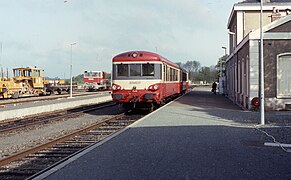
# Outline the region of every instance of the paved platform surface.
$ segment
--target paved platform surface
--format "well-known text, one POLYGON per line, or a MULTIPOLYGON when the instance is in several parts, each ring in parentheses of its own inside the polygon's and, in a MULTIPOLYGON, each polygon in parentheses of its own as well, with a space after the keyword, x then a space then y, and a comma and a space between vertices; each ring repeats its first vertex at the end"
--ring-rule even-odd
POLYGON ((262 127, 257 127, 260 118, 258 112, 243 111, 222 95, 212 95, 209 88, 196 88, 195 90, 139 121, 118 135, 92 147, 80 155, 75 156, 35 179, 124 179, 187 179, 291 179, 291 153, 286 152, 282 148, 265 146, 264 142, 273 142, 273 139, 265 134, 271 135, 282 143, 290 143, 290 129, 288 125, 291 120, 290 112, 274 112, 265 114, 269 125, 262 127))

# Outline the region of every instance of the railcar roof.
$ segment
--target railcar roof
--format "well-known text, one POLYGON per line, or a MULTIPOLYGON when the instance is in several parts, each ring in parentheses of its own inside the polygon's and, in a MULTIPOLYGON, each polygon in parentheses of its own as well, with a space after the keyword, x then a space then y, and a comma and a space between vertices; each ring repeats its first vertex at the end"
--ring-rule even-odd
POLYGON ((88 70, 83 71, 86 73, 87 72, 103 72, 105 71, 100 71, 92 70, 94 71, 88 70))
POLYGON ((13 68, 13 70, 30 70, 28 69, 33 70, 42 70, 43 72, 43 69, 31 67, 25 67, 27 68, 22 67, 20 68, 13 68))
POLYGON ((124 62, 141 61, 161 61, 174 67, 178 68, 180 67, 176 64, 163 57, 156 53, 144 51, 128 51, 130 52, 125 52, 115 56, 112 61, 115 62, 124 62))

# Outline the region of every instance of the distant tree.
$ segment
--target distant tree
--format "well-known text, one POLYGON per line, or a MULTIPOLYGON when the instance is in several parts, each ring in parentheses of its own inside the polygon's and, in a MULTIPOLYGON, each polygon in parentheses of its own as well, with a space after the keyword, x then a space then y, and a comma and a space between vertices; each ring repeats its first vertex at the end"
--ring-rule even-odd
POLYGON ((195 75, 196 73, 199 69, 201 67, 200 62, 193 60, 195 61, 188 61, 184 64, 181 66, 184 68, 189 72, 189 79, 192 81, 196 81, 195 75))
POLYGON ((73 83, 82 84, 85 82, 83 80, 84 76, 85 75, 81 74, 79 75, 78 75, 74 77, 73 78, 73 83))
POLYGON ((110 82, 111 80, 111 73, 106 73, 106 77, 110 82))
POLYGON ((208 67, 205 66, 201 68, 195 73, 195 81, 198 82, 196 81, 201 81, 205 82, 206 81, 208 83, 215 81, 217 81, 217 71, 215 67, 216 66, 212 66, 208 67))
POLYGON ((218 81, 218 75, 217 77, 218 72, 216 67, 214 66, 210 66, 210 74, 209 79, 210 77, 210 82, 217 81, 218 81))
POLYGON ((185 63, 175 63, 179 65, 189 72, 189 80, 190 80, 195 83, 199 83, 201 81, 205 82, 210 83, 214 81, 217 81, 218 77, 218 72, 216 66, 212 66, 208 67, 207 66, 201 67, 200 62, 196 61, 188 61, 184 64, 185 63))
POLYGON ((184 68, 190 72, 197 72, 200 67, 201 67, 200 62, 193 60, 195 61, 188 61, 183 65, 183 69, 184 68))

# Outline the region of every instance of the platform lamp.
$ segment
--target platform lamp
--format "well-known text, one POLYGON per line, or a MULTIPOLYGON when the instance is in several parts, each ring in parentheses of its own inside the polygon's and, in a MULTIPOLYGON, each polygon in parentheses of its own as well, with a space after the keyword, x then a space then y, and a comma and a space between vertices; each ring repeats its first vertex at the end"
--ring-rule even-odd
MULTIPOLYGON (((220 60, 220 77, 222 77, 222 65, 223 61, 222 63, 222 57, 220 60)), ((226 54, 224 54, 226 58, 227 52, 227 47, 223 46, 222 49, 224 49, 225 53, 226 54)))
POLYGON ((78 44, 75 42, 71 44, 70 43, 71 49, 71 55, 70 70, 70 98, 72 98, 72 91, 73 93, 72 86, 72 57, 73 51, 72 53, 73 47, 72 49, 73 45, 74 45, 78 44))

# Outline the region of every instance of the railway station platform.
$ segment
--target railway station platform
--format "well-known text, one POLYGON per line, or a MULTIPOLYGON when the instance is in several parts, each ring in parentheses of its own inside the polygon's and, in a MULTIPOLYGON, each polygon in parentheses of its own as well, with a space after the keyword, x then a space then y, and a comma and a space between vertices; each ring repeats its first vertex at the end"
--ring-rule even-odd
POLYGON ((251 179, 290 179, 291 175, 290 163, 291 159, 291 154, 279 147, 266 146, 265 142, 273 142, 272 136, 280 143, 291 143, 290 132, 291 116, 290 112, 271 112, 266 114, 267 125, 263 127, 258 126, 259 119, 259 112, 243 111, 224 96, 211 94, 209 87, 199 87, 190 92, 173 102, 161 108, 133 124, 121 132, 93 146, 35 178, 51 180, 62 179, 139 179, 251 179))
POLYGON ((73 98, 61 98, 53 100, 50 100, 50 99, 31 102, 29 103, 18 104, 14 106, 9 106, 0 108, 0 121, 2 120, 6 120, 16 118, 22 118, 22 117, 34 115, 38 114, 51 112, 63 110, 74 108, 85 105, 95 104, 112 101, 112 97, 111 97, 110 93, 104 93, 100 94, 97 94, 85 96, 73 96, 73 98))

